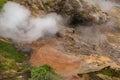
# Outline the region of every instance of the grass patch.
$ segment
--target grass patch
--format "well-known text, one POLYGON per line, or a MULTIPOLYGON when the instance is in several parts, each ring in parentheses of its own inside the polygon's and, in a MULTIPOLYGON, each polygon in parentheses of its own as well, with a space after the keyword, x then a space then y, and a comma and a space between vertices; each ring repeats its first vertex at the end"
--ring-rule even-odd
POLYGON ((52 68, 47 65, 45 65, 38 67, 34 67, 31 72, 31 78, 28 80, 58 80, 60 79, 57 79, 61 77, 59 76, 54 72, 52 68))
POLYGON ((15 61, 11 59, 6 58, 0 55, 0 71, 5 71, 14 70, 18 70, 18 66, 17 66, 15 61))
POLYGON ((84 77, 83 75, 79 75, 81 78, 83 76, 85 79, 86 80, 119 80, 120 78, 120 70, 110 69, 112 68, 108 67, 106 68, 99 71, 93 72, 92 72, 85 74, 84 73, 84 77), (87 76, 86 77, 86 75, 87 75, 87 76))
POLYGON ((109 69, 104 69, 99 72, 100 73, 104 75, 111 76, 112 77, 116 77, 120 78, 120 70, 116 71, 112 69, 107 68, 109 69))
POLYGON ((110 71, 106 70, 102 70, 100 73, 104 75, 111 76, 112 76, 112 73, 110 71))
POLYGON ((12 59, 16 61, 14 62, 23 62, 24 60, 24 56, 23 56, 15 50, 11 44, 1 41, 0 42, 0 55, 4 56, 6 58, 12 59))

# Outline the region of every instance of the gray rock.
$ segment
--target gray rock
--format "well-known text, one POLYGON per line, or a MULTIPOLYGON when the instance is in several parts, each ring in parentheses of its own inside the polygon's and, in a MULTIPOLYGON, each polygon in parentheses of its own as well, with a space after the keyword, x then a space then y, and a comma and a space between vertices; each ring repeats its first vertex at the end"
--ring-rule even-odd
MULTIPOLYGON (((72 24, 78 24, 76 23, 83 24, 97 24, 95 23, 99 24, 104 23, 108 20, 108 15, 107 13, 103 11, 95 5, 92 5, 84 0, 25 0, 25 1, 21 1, 21 5, 22 4, 26 6, 27 4, 27 8, 28 6, 31 10, 39 13, 39 10, 42 10, 48 13, 51 12, 55 12, 65 17, 70 17, 70 20, 72 24), (24 4, 22 3, 24 2, 24 4)), ((15 1, 19 2, 19 0, 17 0, 15 1)))
POLYGON ((13 43, 14 48, 20 53, 25 55, 26 56, 30 56, 32 52, 32 48, 29 46, 25 44, 20 45, 16 43, 13 43))

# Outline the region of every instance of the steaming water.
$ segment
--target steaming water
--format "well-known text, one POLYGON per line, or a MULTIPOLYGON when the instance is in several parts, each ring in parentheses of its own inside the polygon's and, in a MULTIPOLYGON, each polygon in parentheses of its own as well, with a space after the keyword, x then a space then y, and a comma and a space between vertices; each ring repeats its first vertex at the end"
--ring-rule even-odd
POLYGON ((54 13, 50 14, 47 15, 42 18, 38 17, 37 18, 33 17, 30 17, 31 15, 30 11, 24 7, 19 4, 18 4, 14 2, 7 2, 4 6, 2 12, 0 14, 0 36, 2 37, 11 39, 17 41, 22 41, 31 42, 43 37, 47 35, 47 36, 49 35, 53 35, 57 33, 55 32, 57 32, 59 28, 58 27, 60 20, 62 19, 61 16, 58 15, 54 13))

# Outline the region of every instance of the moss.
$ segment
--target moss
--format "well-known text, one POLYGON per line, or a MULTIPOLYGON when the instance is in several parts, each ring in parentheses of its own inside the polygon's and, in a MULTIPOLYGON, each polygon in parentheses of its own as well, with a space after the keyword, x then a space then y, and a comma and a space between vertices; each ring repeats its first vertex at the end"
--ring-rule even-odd
POLYGON ((59 76, 54 72, 52 68, 47 65, 45 65, 38 67, 34 67, 31 72, 31 79, 28 80, 60 80, 58 78, 59 76))
POLYGON ((100 77, 96 75, 98 74, 95 72, 91 72, 93 73, 85 74, 88 76, 84 76, 85 80, 104 80, 100 77))
POLYGON ((12 70, 17 71, 18 69, 18 65, 17 67, 16 62, 23 62, 24 61, 24 57, 15 50, 11 44, 1 41, 0 42, 0 71, 4 71, 3 72, 7 71, 11 71, 12 70))
POLYGON ((119 77, 120 79, 120 70, 117 71, 109 68, 105 69, 104 69, 99 72, 100 73, 104 75, 110 76, 113 77, 119 77))
POLYGON ((11 59, 6 58, 0 55, 0 71, 7 71, 14 70, 18 70, 18 66, 17 66, 15 61, 11 59))
POLYGON ((0 0, 0 10, 1 10, 6 0, 0 0))
POLYGON ((16 61, 17 62, 23 62, 24 61, 24 57, 14 49, 12 45, 8 43, 1 41, 0 42, 0 55, 4 56, 6 58, 12 59, 16 61))
POLYGON ((119 80, 120 78, 120 70, 118 70, 112 69, 108 67, 108 68, 103 69, 99 71, 87 73, 88 74, 81 74, 83 75, 79 74, 79 76, 85 79, 86 80, 119 80))
POLYGON ((112 76, 112 73, 111 72, 106 70, 102 70, 100 73, 104 75, 112 76))

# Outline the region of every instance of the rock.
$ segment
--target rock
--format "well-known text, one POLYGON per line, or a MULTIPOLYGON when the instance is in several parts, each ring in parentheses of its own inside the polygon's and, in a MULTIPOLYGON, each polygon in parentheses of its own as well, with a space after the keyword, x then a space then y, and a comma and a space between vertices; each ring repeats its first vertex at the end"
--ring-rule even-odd
POLYGON ((23 44, 13 43, 13 45, 17 51, 25 55, 26 56, 30 56, 32 52, 32 48, 30 46, 23 44))
POLYGON ((83 74, 79 75, 81 78, 81 80, 119 80, 120 79, 120 75, 118 74, 120 74, 120 70, 115 70, 108 67, 106 68, 105 68, 99 71, 95 72, 91 72, 87 74, 83 74))
POLYGON ((31 78, 31 72, 32 71, 28 70, 24 72, 23 77, 24 80, 29 80, 27 79, 31 78))
POLYGON ((40 66, 46 64, 52 67, 55 71, 56 72, 59 74, 66 76, 69 76, 75 74, 83 74, 97 71, 101 71, 100 70, 109 66, 113 69, 118 70, 116 69, 120 69, 120 66, 119 66, 114 62, 110 59, 106 57, 98 55, 82 56, 83 55, 75 56, 67 55, 63 52, 60 52, 62 51, 56 49, 53 47, 47 45, 40 48, 40 49, 34 52, 33 53, 31 57, 30 61, 33 67, 34 66, 40 66))
POLYGON ((89 56, 88 56, 84 59, 87 60, 83 63, 85 64, 82 64, 82 68, 79 73, 80 74, 92 72, 98 71, 103 69, 107 67, 111 67, 111 68, 116 70, 119 69, 120 71, 120 66, 118 65, 113 61, 107 57, 102 56, 98 55, 91 55, 89 56))
POLYGON ((17 72, 13 71, 8 71, 4 72, 0 72, 0 80, 10 80, 12 78, 16 77, 17 74, 18 76, 17 72))
POLYGON ((78 64, 82 62, 77 60, 79 58, 68 56, 70 55, 65 55, 63 52, 59 51, 56 49, 52 47, 48 46, 44 46, 42 47, 37 51, 34 51, 37 53, 33 53, 31 57, 30 61, 33 66, 38 66, 46 64, 50 66, 58 73, 64 75, 69 75, 73 73, 77 73, 75 72, 79 70, 77 69, 81 66, 78 64), (65 70, 62 70, 63 69, 65 70))
POLYGON ((69 77, 68 76, 67 80, 81 80, 81 78, 77 75, 73 75, 69 77))
MULTIPOLYGON (((69 17, 72 19, 70 19, 72 24, 85 24, 83 25, 90 24, 97 24, 95 23, 99 24, 104 23, 108 20, 108 15, 107 13, 103 11, 95 5, 92 5, 87 2, 84 0, 24 0, 26 1, 21 1, 22 4, 26 6, 30 9, 33 11, 31 12, 37 13, 35 12, 39 13, 39 10, 42 10, 48 13, 51 12, 55 12, 64 16, 65 17, 69 17)), ((18 2, 20 3, 20 1, 18 0, 12 0, 18 2)))
MULTIPOLYGON (((96 37, 97 36, 96 33, 93 33, 93 35, 96 35, 94 38, 91 39, 95 39, 95 40, 92 41, 92 40, 90 40, 85 38, 81 35, 76 30, 79 30, 79 29, 75 29, 75 28, 68 28, 68 27, 64 27, 62 30, 59 30, 59 32, 57 33, 57 36, 58 36, 58 40, 64 48, 64 49, 67 53, 75 54, 75 55, 83 54, 83 55, 90 55, 90 54, 94 54, 94 53, 101 53, 102 51, 99 46, 97 45, 97 42, 95 40, 97 40, 96 37)), ((88 32, 88 30, 85 31, 84 33, 86 34, 88 32, 88 34, 90 34, 91 35, 91 33, 88 32), (86 31, 87 31, 87 32, 86 31)), ((89 37, 87 36, 88 39, 90 37, 91 38, 92 36, 90 37, 90 36, 89 37)), ((90 31, 93 32, 93 31, 90 31)), ((84 30, 83 30, 84 31, 84 30)))

